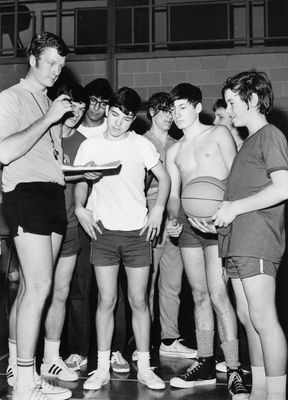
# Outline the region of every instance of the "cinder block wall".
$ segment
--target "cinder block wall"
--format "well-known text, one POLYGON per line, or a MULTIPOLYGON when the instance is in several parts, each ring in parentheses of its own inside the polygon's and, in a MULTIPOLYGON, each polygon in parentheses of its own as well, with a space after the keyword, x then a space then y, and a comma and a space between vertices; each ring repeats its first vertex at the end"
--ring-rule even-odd
POLYGON ((170 91, 172 87, 181 82, 189 82, 200 87, 203 93, 203 111, 210 114, 215 101, 221 94, 221 87, 227 77, 241 71, 248 69, 255 68, 266 72, 272 81, 275 98, 275 109, 288 115, 288 53, 269 53, 267 54, 228 55, 210 56, 182 57, 173 58, 133 60, 119 60, 118 67, 118 86, 128 85, 136 89, 143 99, 147 99, 150 95, 156 91, 163 90, 170 91))
MULTIPOLYGON (((278 53, 272 52, 263 54, 222 55, 200 56, 183 56, 167 58, 119 59, 117 61, 117 87, 127 86, 134 87, 144 101, 153 93, 160 90, 169 91, 177 84, 181 82, 190 82, 200 87, 203 93, 203 112, 212 115, 212 106, 215 100, 220 96, 222 84, 228 76, 244 70, 254 68, 265 71, 272 81, 275 96, 274 117, 273 122, 288 132, 288 53, 278 53)), ((80 83, 85 84, 93 79, 106 76, 107 65, 105 60, 71 60, 67 62, 67 66, 72 74, 80 83)), ((23 62, 12 64, 0 64, 0 90, 7 88, 18 81, 20 77, 25 75, 27 68, 27 64, 24 59, 23 62)))

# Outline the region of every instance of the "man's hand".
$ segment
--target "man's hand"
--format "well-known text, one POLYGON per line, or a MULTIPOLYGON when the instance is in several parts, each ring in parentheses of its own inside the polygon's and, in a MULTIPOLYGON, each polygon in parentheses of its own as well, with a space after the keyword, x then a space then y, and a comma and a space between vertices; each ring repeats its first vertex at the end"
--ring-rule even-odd
POLYGON ((96 231, 100 234, 102 234, 102 232, 97 223, 94 219, 93 216, 93 212, 83 207, 79 207, 75 209, 75 213, 81 225, 86 232, 93 240, 97 240, 96 231))
MULTIPOLYGON (((93 180, 91 181, 99 180, 103 175, 103 173, 99 171, 92 171, 90 172, 85 172, 83 175, 84 178, 88 180, 93 180)), ((89 162, 84 165, 84 166, 88 167, 96 166, 98 165, 94 163, 96 162, 90 161, 89 162)))
POLYGON ((71 98, 67 95, 62 94, 54 100, 54 101, 50 107, 45 117, 46 119, 49 123, 49 125, 51 125, 57 122, 68 112, 72 112, 72 105, 70 99, 71 98))
POLYGON ((179 237, 183 229, 183 224, 180 224, 177 218, 173 218, 168 221, 166 228, 167 233, 172 237, 179 237))
POLYGON ((196 229, 199 230, 204 233, 210 233, 217 234, 217 231, 215 226, 213 223, 209 223, 204 219, 203 218, 201 219, 193 217, 188 217, 188 220, 191 225, 196 229))
POLYGON ((148 216, 147 222, 144 226, 140 232, 140 236, 147 230, 146 242, 147 241, 152 240, 157 236, 159 235, 163 216, 163 209, 162 207, 154 206, 149 213, 148 216))
POLYGON ((235 209, 234 202, 228 201, 223 201, 220 205, 218 210, 212 217, 213 222, 214 220, 214 225, 217 226, 222 227, 226 227, 237 217, 237 213, 235 209))

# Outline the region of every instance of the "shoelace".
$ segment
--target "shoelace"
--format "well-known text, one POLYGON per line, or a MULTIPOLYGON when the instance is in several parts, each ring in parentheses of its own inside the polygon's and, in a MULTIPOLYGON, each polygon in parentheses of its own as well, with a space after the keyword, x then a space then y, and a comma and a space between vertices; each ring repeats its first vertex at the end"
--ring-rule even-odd
POLYGON ((115 362, 119 364, 124 365, 125 363, 125 361, 122 355, 119 351, 115 352, 112 352, 111 362, 115 362))
POLYGON ((246 391, 246 390, 241 377, 238 372, 234 371, 230 376, 229 379, 228 384, 229 390, 234 382, 235 390, 238 391, 246 391))
POLYGON ((78 366, 80 364, 81 360, 82 357, 78 354, 71 354, 66 361, 67 363, 71 363, 76 362, 78 366))
POLYGON ((200 363, 197 361, 191 365, 188 369, 184 376, 187 378, 188 377, 194 372, 198 370, 199 370, 202 365, 202 363, 200 363))
POLYGON ((106 371, 97 369, 95 370, 94 370, 89 373, 88 372, 88 376, 91 376, 91 378, 89 378, 89 379, 93 378, 92 379, 95 378, 93 379, 98 379, 98 377, 105 374, 105 372, 106 371), (93 375, 96 374, 97 372, 97 376, 95 375, 94 377, 91 375, 93 375))
POLYGON ((31 399, 36 400, 49 400, 49 398, 39 390, 38 386, 36 387, 32 390, 32 395, 31 399))

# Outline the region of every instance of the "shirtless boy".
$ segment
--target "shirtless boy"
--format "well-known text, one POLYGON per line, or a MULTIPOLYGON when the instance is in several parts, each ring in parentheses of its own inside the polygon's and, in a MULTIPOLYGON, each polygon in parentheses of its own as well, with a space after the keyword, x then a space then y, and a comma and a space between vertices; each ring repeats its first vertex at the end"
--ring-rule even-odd
POLYGON ((168 233, 172 236, 179 236, 179 245, 184 264, 184 268, 191 288, 195 307, 195 319, 198 360, 188 369, 186 373, 170 380, 171 386, 185 388, 197 385, 212 384, 216 383, 215 368, 215 360, 213 352, 214 332, 214 318, 213 311, 215 311, 221 344, 228 368, 228 387, 234 399, 248 398, 248 392, 243 384, 239 368, 237 331, 235 314, 229 299, 226 287, 222 275, 222 263, 218 255, 217 234, 201 232, 191 226, 180 206, 180 199, 181 189, 191 180, 200 176, 212 176, 221 180, 226 179, 237 150, 232 137, 226 126, 208 126, 201 123, 199 119, 199 115, 202 109, 202 95, 200 89, 188 83, 181 83, 172 90, 171 94, 174 107, 172 112, 173 118, 178 128, 183 130, 184 137, 168 149, 166 161, 167 169, 171 179, 171 192, 167 207, 170 221, 167 227, 168 233))

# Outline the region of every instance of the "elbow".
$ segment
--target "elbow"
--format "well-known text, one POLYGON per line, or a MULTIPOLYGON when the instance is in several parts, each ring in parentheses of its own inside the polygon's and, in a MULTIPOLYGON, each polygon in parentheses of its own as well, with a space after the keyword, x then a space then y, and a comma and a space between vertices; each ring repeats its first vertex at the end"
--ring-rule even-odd
POLYGON ((1 164, 6 165, 10 163, 13 159, 12 155, 10 155, 6 147, 0 144, 0 163, 3 163, 1 164))

